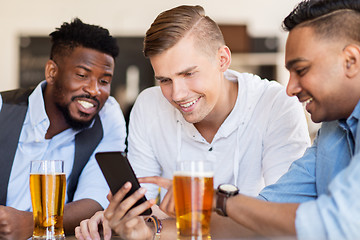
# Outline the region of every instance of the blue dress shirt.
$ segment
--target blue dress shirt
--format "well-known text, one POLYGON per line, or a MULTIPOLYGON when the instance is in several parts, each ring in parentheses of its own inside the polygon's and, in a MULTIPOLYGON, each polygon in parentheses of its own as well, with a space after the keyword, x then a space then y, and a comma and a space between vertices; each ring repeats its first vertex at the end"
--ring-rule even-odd
POLYGON ((295 225, 298 239, 332 239, 336 240, 343 239, 360 239, 360 127, 358 127, 360 114, 360 100, 348 119, 339 121, 325 122, 323 123, 313 144, 305 153, 303 157, 293 163, 287 173, 280 178, 278 182, 263 189, 260 193, 259 198, 269 201, 280 202, 292 202, 301 203, 296 213, 295 225))
MULTIPOLYGON (((50 124, 50 122, 46 113, 43 98, 43 90, 47 83, 43 80, 35 89, 29 97, 29 104, 21 133, 12 168, 9 181, 7 199, 6 205, 21 210, 27 211, 31 210, 31 200, 29 186, 29 173, 31 160, 64 160, 64 167, 68 183, 74 160, 75 142, 75 135, 79 132, 69 128, 56 135, 51 139, 45 139, 45 135, 50 124)), ((124 118, 119 105, 114 98, 109 97, 105 104, 99 113, 103 128, 103 138, 95 149, 94 153, 101 151, 123 151, 125 147, 126 127, 124 118)), ((79 178, 78 185, 74 195, 73 201, 87 198, 97 201, 103 208, 107 208, 108 202, 105 196, 109 193, 109 189, 95 158, 93 153, 85 166, 79 178)), ((0 111, 2 106, 2 99, 0 95, 0 111)), ((66 192, 66 204, 68 198, 66 192)))

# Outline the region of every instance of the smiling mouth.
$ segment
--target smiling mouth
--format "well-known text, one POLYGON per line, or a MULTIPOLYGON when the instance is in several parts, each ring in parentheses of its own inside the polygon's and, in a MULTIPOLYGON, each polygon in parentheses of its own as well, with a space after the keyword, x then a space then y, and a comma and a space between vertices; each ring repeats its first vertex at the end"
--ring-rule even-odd
POLYGON ((313 98, 310 98, 302 103, 306 104, 304 105, 306 105, 312 102, 313 100, 313 98))
POLYGON ((195 99, 193 101, 183 104, 179 104, 180 107, 184 108, 188 108, 196 103, 199 99, 199 98, 195 99))
POLYGON ((78 100, 78 102, 83 108, 88 109, 94 107, 95 105, 87 101, 82 100, 78 100))

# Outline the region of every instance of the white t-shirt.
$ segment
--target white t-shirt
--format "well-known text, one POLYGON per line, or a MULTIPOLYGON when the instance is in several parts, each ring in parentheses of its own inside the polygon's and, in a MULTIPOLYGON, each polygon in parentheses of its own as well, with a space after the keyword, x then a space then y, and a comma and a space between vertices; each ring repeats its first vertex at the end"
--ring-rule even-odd
MULTIPOLYGON (((285 173, 292 162, 302 156, 305 150, 310 144, 307 126, 303 108, 296 98, 291 98, 286 95, 285 88, 275 81, 262 80, 256 75, 229 70, 225 72, 226 79, 238 82, 238 95, 236 103, 232 111, 218 130, 211 143, 207 142, 196 129, 193 124, 186 122, 181 113, 168 102, 162 94, 160 87, 152 87, 143 91, 138 97, 131 112, 129 130, 129 148, 128 157, 138 177, 147 176, 160 176, 171 179, 175 170, 178 159, 206 159, 214 162, 214 188, 223 183, 231 183, 237 185, 242 193, 255 197, 263 187, 277 181, 279 177, 285 173)), ((152 185, 148 186, 147 197, 152 198, 156 196, 158 187, 152 185)))

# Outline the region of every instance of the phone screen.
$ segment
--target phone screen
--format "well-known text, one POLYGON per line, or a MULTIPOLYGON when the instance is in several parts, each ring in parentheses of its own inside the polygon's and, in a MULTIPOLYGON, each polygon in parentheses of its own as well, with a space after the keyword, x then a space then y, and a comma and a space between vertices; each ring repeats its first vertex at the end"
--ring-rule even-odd
MULTIPOLYGON (((99 152, 94 155, 102 172, 109 186, 111 192, 114 196, 120 188, 128 181, 131 182, 132 186, 131 190, 128 192, 124 198, 125 199, 135 192, 135 191, 141 187, 132 168, 124 152, 99 152)), ((132 208, 137 206, 147 200, 145 196, 132 206, 132 208)), ((150 208, 149 208, 140 215, 150 215, 152 212, 150 208)))

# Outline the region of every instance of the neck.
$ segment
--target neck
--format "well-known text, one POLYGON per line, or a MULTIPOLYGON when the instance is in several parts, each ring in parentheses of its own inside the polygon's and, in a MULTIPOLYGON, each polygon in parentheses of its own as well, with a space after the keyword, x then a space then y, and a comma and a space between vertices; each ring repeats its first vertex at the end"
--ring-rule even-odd
POLYGON ((45 135, 45 139, 50 139, 54 136, 67 129, 69 126, 66 122, 66 121, 62 113, 58 108, 55 103, 53 98, 53 94, 50 91, 50 90, 49 86, 47 86, 44 92, 44 98, 45 110, 47 115, 49 119, 50 125, 45 135))
POLYGON ((238 83, 224 79, 224 84, 223 91, 220 96, 221 96, 219 100, 210 114, 204 119, 200 122, 194 124, 194 125, 204 138, 210 143, 211 143, 214 137, 218 130, 225 120, 229 115, 233 109, 235 105, 237 99, 238 89, 238 83))

